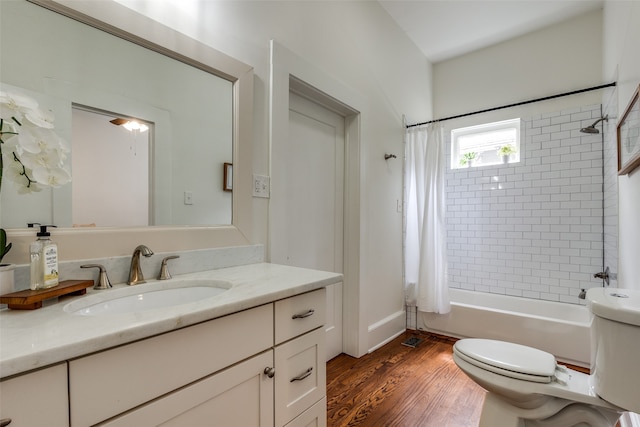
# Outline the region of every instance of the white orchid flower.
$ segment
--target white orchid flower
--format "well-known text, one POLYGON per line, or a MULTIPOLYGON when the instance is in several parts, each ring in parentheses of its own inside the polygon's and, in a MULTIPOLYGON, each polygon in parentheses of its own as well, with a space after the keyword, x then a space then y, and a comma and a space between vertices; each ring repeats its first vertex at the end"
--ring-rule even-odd
POLYGON ((39 108, 37 103, 34 99, 24 96, 0 91, 0 130, 2 138, 2 149, 4 161, 4 170, 0 165, 0 178, 4 175, 19 184, 17 193, 24 194, 41 191, 43 187, 58 187, 70 181, 71 177, 70 173, 64 165, 70 151, 69 145, 54 132, 54 113, 39 108))
POLYGON ((19 181, 24 170, 24 167, 20 163, 12 161, 6 165, 3 172, 5 177, 10 179, 13 181, 17 182, 19 181))
POLYGON ((24 116, 30 123, 41 128, 48 129, 54 129, 54 116, 52 112, 43 110, 39 108, 25 110, 24 116))
POLYGON ((21 155, 20 159, 23 165, 28 168, 32 170, 39 167, 50 168, 54 168, 58 167, 61 163, 60 158, 57 151, 42 151, 37 153, 25 152, 21 155))
POLYGON ((19 143, 19 138, 16 138, 18 134, 18 130, 19 126, 13 122, 8 122, 4 121, 2 127, 0 131, 0 136, 2 140, 7 146, 14 145, 19 143))
POLYGON ((0 116, 4 121, 11 122, 16 118, 19 122, 23 118, 26 111, 30 111, 38 108, 38 104, 34 99, 21 95, 0 91, 0 116))
POLYGON ((64 167, 64 164, 68 158, 67 154, 71 151, 69 150, 68 150, 63 147, 59 147, 55 152, 59 160, 59 162, 58 166, 60 167, 64 167))
POLYGON ((24 151, 31 153, 37 153, 58 150, 61 145, 61 139, 51 129, 32 126, 23 126, 20 130, 20 144, 24 151))
POLYGON ((67 183, 71 180, 71 176, 67 170, 58 167, 50 168, 40 166, 33 169, 33 176, 37 183, 41 185, 45 185, 51 187, 57 188, 67 183))
MULTIPOLYGON (((29 185, 23 185, 18 188, 17 193, 23 195, 27 194, 36 193, 42 191, 43 187, 34 182, 33 182, 29 185)), ((26 178, 22 177, 24 181, 24 179, 26 178)))
POLYGON ((28 176, 31 176, 32 172, 31 170, 20 163, 12 160, 4 169, 4 177, 18 184, 17 190, 18 194, 27 194, 41 191, 42 187, 38 186, 35 182, 31 182, 28 176))

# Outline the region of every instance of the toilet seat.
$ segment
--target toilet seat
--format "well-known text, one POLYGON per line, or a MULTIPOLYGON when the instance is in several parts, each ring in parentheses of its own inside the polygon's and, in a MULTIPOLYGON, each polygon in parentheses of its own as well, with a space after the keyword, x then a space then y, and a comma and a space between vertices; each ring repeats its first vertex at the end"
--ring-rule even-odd
POLYGON ((508 342, 484 339, 464 339, 455 343, 453 350, 456 355, 467 362, 482 369, 515 379, 540 383, 549 383, 554 381, 557 365, 555 357, 551 354, 538 349, 508 342))

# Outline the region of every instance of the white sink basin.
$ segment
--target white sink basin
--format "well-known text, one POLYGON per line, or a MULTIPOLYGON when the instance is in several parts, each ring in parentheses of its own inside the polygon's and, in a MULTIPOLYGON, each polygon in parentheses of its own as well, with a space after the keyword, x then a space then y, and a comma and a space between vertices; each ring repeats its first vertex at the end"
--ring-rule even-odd
POLYGON ((71 302, 64 306, 64 312, 76 315, 91 316, 139 312, 191 303, 214 297, 228 290, 231 286, 230 282, 198 279, 200 280, 173 280, 165 282, 154 282, 113 290, 105 290, 93 295, 71 302))

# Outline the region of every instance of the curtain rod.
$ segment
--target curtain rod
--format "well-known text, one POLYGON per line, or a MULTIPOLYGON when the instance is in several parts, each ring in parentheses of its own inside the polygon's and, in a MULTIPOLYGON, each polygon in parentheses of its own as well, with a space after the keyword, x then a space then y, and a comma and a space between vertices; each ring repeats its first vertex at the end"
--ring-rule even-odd
POLYGON ((606 84, 592 87, 568 92, 544 97, 535 99, 502 106, 486 109, 468 113, 427 121, 419 123, 406 125, 406 128, 415 127, 432 123, 444 121, 459 118, 492 111, 508 108, 551 99, 567 96, 604 88, 616 86, 616 82, 606 84))

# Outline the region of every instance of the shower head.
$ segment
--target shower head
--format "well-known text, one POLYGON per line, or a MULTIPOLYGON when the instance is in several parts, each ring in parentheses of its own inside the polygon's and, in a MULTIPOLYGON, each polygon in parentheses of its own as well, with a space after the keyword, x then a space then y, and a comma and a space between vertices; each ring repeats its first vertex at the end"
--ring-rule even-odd
POLYGON ((594 125, 584 128, 581 129, 580 132, 590 134, 599 134, 600 132, 599 130, 594 127, 592 126, 594 125))
POLYGON ((608 121, 608 115, 606 116, 601 118, 597 120, 591 125, 587 127, 580 129, 580 132, 590 134, 597 134, 601 132, 595 127, 599 122, 604 121, 608 121))

